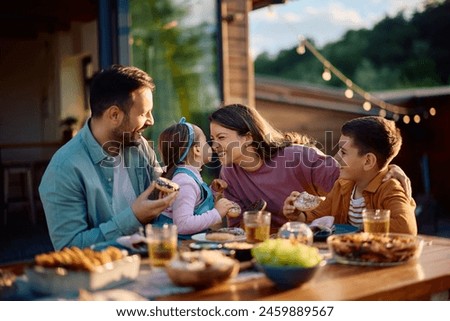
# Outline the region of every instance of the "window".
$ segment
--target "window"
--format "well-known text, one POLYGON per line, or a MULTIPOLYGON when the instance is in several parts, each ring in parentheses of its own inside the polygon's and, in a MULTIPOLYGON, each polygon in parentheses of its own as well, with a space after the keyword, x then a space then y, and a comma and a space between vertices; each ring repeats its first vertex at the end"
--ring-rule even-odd
POLYGON ((155 124, 145 134, 151 140, 156 141, 159 134, 163 129, 179 120, 181 116, 185 116, 189 121, 200 126, 209 138, 209 125, 207 117, 213 110, 219 106, 221 99, 219 76, 218 36, 219 32, 217 0, 130 0, 131 28, 130 35, 132 64, 148 72, 155 81, 156 87, 154 94, 154 112, 155 124))

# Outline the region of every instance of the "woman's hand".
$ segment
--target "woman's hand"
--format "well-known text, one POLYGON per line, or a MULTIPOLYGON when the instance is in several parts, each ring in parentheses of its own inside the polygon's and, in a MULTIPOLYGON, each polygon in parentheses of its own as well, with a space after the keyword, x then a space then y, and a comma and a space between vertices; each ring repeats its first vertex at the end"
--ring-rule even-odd
POLYGON ((216 192, 219 193, 223 193, 223 192, 228 186, 227 182, 221 179, 214 179, 211 183, 211 189, 216 192))
POLYGON ((385 177, 383 178, 383 182, 388 180, 389 179, 393 178, 398 180, 401 184, 405 191, 406 195, 410 198, 412 198, 412 190, 411 183, 410 179, 406 176, 405 172, 398 166, 393 164, 388 166, 389 170, 385 177))
POLYGON ((211 189, 213 190, 214 196, 215 201, 217 201, 223 197, 223 193, 224 191, 228 186, 227 182, 221 179, 214 179, 211 183, 211 189))
POLYGON ((304 215, 300 215, 303 213, 297 209, 294 205, 294 202, 300 194, 298 191, 294 191, 285 199, 283 207, 283 215, 290 221, 302 221, 302 223, 305 219, 304 215))

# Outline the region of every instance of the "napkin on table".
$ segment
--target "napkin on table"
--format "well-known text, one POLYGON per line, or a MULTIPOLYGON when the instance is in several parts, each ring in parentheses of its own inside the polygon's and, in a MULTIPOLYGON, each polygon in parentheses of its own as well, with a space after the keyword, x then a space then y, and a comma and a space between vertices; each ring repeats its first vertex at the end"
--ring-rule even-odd
POLYGON ((319 230, 328 229, 333 230, 334 226, 334 217, 332 216, 323 216, 325 217, 321 217, 314 220, 312 222, 309 226, 313 231, 315 230, 319 230))

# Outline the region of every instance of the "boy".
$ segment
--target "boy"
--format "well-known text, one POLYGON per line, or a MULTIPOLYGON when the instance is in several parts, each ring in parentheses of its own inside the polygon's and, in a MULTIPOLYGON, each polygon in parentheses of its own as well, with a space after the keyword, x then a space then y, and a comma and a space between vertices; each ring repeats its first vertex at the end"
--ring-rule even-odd
POLYGON ((391 210, 390 223, 390 232, 400 233, 417 234, 417 225, 414 212, 415 208, 414 200, 409 198, 398 181, 393 178, 382 183, 382 178, 386 175, 388 165, 399 152, 402 141, 399 129, 395 127, 395 122, 379 117, 370 116, 353 119, 345 123, 341 129, 341 135, 339 143, 339 150, 336 157, 340 165, 340 175, 326 199, 314 210, 307 212, 300 212, 292 204, 299 194, 295 190, 284 202, 283 213, 288 219, 309 222, 319 217, 330 215, 335 216, 335 223, 344 224, 349 224, 362 228, 362 212, 363 208, 386 209, 391 210))

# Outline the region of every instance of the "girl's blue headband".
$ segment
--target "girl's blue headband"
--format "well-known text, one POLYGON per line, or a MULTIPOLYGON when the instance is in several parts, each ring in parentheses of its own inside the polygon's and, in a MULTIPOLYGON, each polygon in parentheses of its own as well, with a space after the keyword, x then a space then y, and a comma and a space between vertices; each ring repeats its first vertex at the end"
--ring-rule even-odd
POLYGON ((195 138, 193 126, 190 123, 186 122, 186 118, 184 117, 182 117, 179 122, 179 124, 182 124, 187 126, 188 130, 188 143, 185 150, 182 155, 178 161, 178 163, 180 163, 184 161, 187 156, 188 153, 194 142, 194 136, 195 138))

